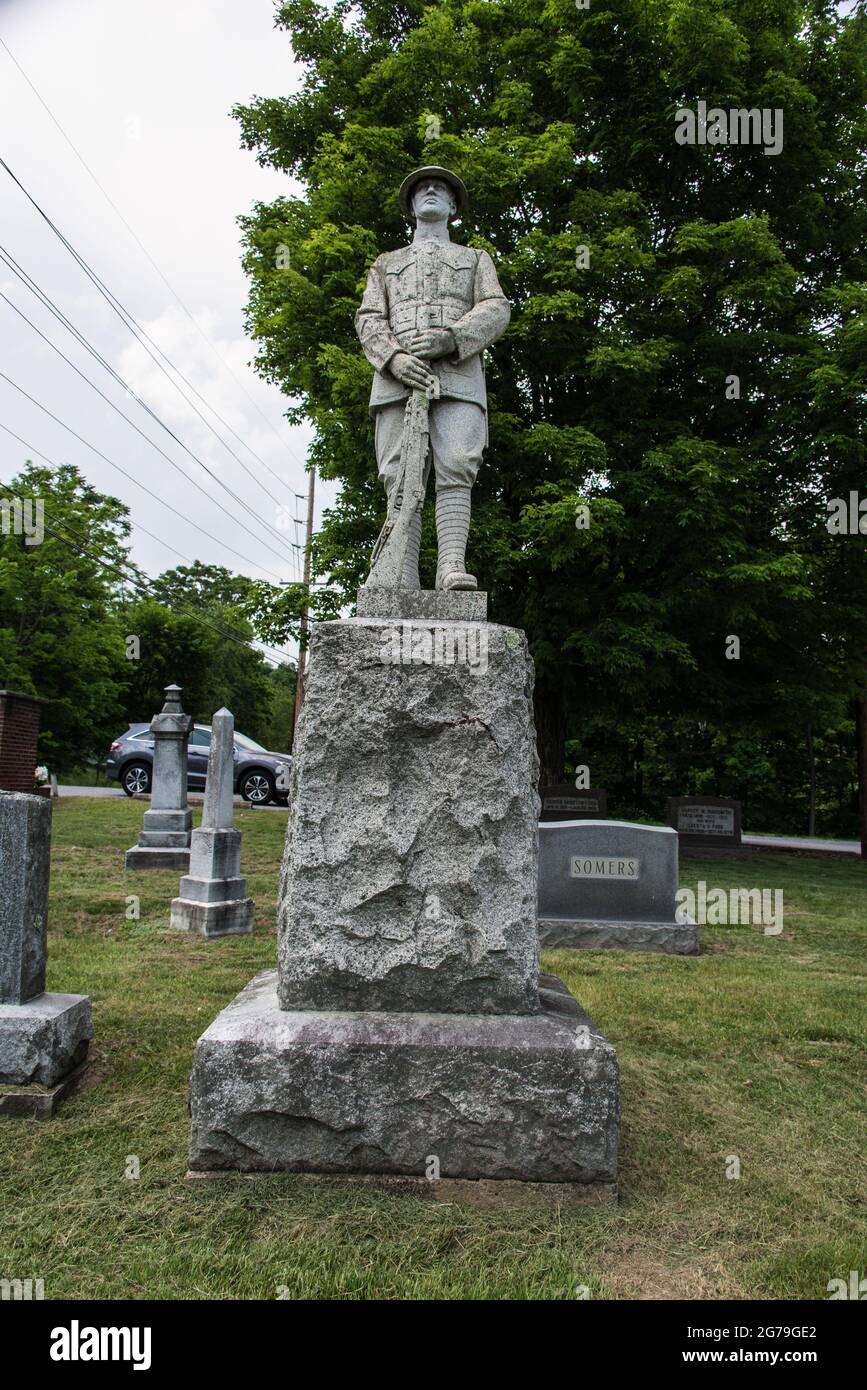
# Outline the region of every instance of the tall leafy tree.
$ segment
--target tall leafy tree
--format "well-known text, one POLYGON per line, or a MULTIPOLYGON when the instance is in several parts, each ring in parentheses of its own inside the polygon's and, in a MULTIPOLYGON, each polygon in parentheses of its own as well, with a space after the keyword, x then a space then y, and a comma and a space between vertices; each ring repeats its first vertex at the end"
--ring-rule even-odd
MULTIPOLYGON (((656 717, 785 729, 836 690, 862 688, 861 618, 849 627, 818 519, 834 470, 864 470, 864 439, 855 421, 856 346, 863 328, 867 24, 862 5, 844 17, 832 3, 788 0, 609 0, 581 11, 571 0, 363 0, 329 5, 289 0, 276 13, 306 74, 297 94, 238 107, 243 142, 260 160, 304 180, 304 196, 282 198, 242 219, 250 280, 249 325, 259 344, 258 368, 294 400, 293 414, 314 422, 316 466, 344 486, 319 535, 314 562, 346 602, 352 600, 383 513, 367 409, 370 371, 353 336, 353 316, 371 259, 407 240, 395 195, 406 170, 421 163, 445 163, 461 173, 472 195, 458 237, 492 253, 515 309, 510 330, 489 356, 490 446, 475 490, 470 555, 497 618, 526 628, 537 667, 536 708, 544 779, 562 775, 567 737, 604 716, 637 726, 656 717), (769 156, 761 145, 680 144, 674 139, 676 110, 708 106, 783 110, 783 149, 769 156), (842 444, 833 437, 834 394, 849 402, 842 444), (827 427, 814 414, 819 397, 828 405, 827 427), (588 507, 589 526, 575 526, 581 504, 588 507)), ((852 554, 856 604, 865 607, 863 570, 852 554)), ((422 581, 432 578, 432 536, 428 519, 422 581)))
POLYGON ((4 516, 14 517, 13 503, 29 504, 32 521, 41 515, 45 533, 38 544, 28 544, 27 536, 6 523, 0 536, 0 687, 17 689, 46 699, 41 716, 40 757, 57 773, 82 764, 114 736, 120 720, 127 665, 118 605, 123 589, 129 527, 126 508, 118 500, 100 494, 69 464, 55 469, 28 464, 0 488, 0 501, 9 504, 4 516))

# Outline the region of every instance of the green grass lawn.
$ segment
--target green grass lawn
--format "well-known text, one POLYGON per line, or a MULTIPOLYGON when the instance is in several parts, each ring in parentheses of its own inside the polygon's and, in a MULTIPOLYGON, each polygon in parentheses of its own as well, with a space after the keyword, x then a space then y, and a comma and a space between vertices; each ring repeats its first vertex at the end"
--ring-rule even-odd
POLYGON ((483 1210, 335 1182, 319 1185, 288 1175, 186 1182, 186 1087, 195 1040, 255 971, 275 965, 275 908, 285 815, 244 809, 235 814, 244 835, 242 865, 258 908, 254 936, 206 942, 168 931, 168 903, 177 891, 178 873, 123 873, 123 852, 136 838, 145 806, 125 800, 72 799, 55 802, 48 989, 91 994, 96 1033, 90 1082, 47 1123, 0 1120, 0 1278, 44 1278, 46 1298, 571 1298, 580 1284, 595 1298, 825 1298, 828 1280, 865 1270, 864 1050, 867 863, 763 853, 751 863, 684 861, 682 884, 784 888, 786 913, 783 936, 768 938, 756 927, 705 928, 703 956, 693 959, 606 953, 545 952, 542 969, 561 975, 617 1049, 622 1073, 621 1200, 596 1208, 546 1206, 483 1210), (140 894, 140 920, 126 918, 128 894, 140 894), (726 1179, 727 1158, 740 1158, 741 1179, 726 1179), (140 1178, 126 1177, 129 1155, 140 1159, 140 1178))

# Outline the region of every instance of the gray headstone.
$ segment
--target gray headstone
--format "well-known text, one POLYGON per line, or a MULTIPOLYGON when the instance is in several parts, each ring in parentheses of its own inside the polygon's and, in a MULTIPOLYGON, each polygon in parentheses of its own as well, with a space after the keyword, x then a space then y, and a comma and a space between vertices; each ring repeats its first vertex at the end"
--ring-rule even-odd
POLYGON ((21 1003, 43 993, 45 984, 51 831, 51 802, 41 797, 22 793, 0 792, 0 1003, 21 1003))
POLYGON ((222 708, 213 718, 202 826, 192 831, 189 873, 181 879, 178 897, 171 904, 171 927, 194 931, 206 937, 248 933, 253 930, 254 902, 248 897, 246 879, 240 875, 241 833, 233 829, 234 747, 234 718, 228 710, 222 708))
POLYGON ((607 791, 596 788, 584 788, 580 789, 569 783, 544 785, 540 790, 542 821, 569 821, 581 818, 606 819, 608 814, 608 802, 607 791))
POLYGON ((180 699, 181 687, 172 684, 165 689, 166 697, 163 711, 152 719, 150 730, 154 737, 154 754, 150 808, 143 816, 143 827, 136 846, 126 852, 125 862, 126 869, 157 868, 188 868, 192 815, 187 803, 188 743, 194 720, 184 713, 180 699))
POLYGON ((542 823, 539 828, 539 929, 541 946, 595 949, 606 946, 694 955, 700 946, 696 924, 678 920, 675 913, 678 882, 678 837, 672 829, 623 822, 586 820, 561 823, 542 823))
POLYGON ((681 853, 688 857, 717 858, 751 858, 750 847, 742 845, 742 808, 741 801, 698 795, 668 799, 666 820, 678 833, 681 853))
POLYGON ((0 792, 0 1084, 15 1086, 38 1084, 54 1087, 84 1060, 92 1033, 91 1000, 83 996, 44 992, 47 949, 48 896, 51 840, 51 800, 29 794, 0 792))

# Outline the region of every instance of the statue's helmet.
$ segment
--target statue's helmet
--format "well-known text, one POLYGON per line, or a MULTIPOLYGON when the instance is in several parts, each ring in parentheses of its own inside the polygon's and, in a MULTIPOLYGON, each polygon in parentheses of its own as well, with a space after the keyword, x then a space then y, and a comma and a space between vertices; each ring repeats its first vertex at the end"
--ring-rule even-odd
POLYGON ((455 199, 456 209, 451 220, 460 219, 468 200, 467 190, 462 180, 450 170, 441 166, 422 166, 409 173, 401 184, 398 196, 401 209, 408 220, 412 220, 413 215, 411 203, 413 191, 420 180, 427 178, 439 178, 448 185, 455 199))

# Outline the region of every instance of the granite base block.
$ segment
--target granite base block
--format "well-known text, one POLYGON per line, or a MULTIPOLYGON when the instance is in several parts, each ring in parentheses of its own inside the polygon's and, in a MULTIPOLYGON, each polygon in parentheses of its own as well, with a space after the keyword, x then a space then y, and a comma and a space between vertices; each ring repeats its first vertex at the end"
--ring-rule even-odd
POLYGON ((89 1070, 90 1062, 86 1058, 55 1086, 37 1089, 20 1087, 7 1090, 0 1089, 0 1118, 11 1119, 43 1120, 52 1118, 61 1104, 80 1087, 89 1070))
POLYGON ((561 949, 594 950, 611 949, 693 956, 700 954, 700 927, 694 922, 639 922, 594 920, 580 921, 566 919, 540 918, 538 922, 540 949, 561 949))
POLYGON ((248 897, 223 901, 198 901, 180 897, 172 900, 170 924, 172 928, 193 932, 208 938, 230 935, 248 934, 253 931, 255 908, 253 900, 248 897))
POLYGON ((88 997, 68 994, 44 993, 22 1004, 0 1004, 0 1084, 55 1086, 85 1059, 93 1033, 91 1003, 88 997))
POLYGON ((125 853, 125 866, 126 870, 157 869, 188 870, 190 863, 190 850, 177 848, 150 848, 134 846, 125 853))
POLYGON ((564 986, 553 978, 541 977, 542 1012, 533 1015, 309 1011, 279 1009, 275 971, 256 976, 197 1041, 190 1087, 191 1134, 190 1167, 192 1171, 240 1170, 424 1176, 435 1156, 441 1177, 610 1185, 615 1181, 619 1114, 619 1081, 615 1052, 564 986))

